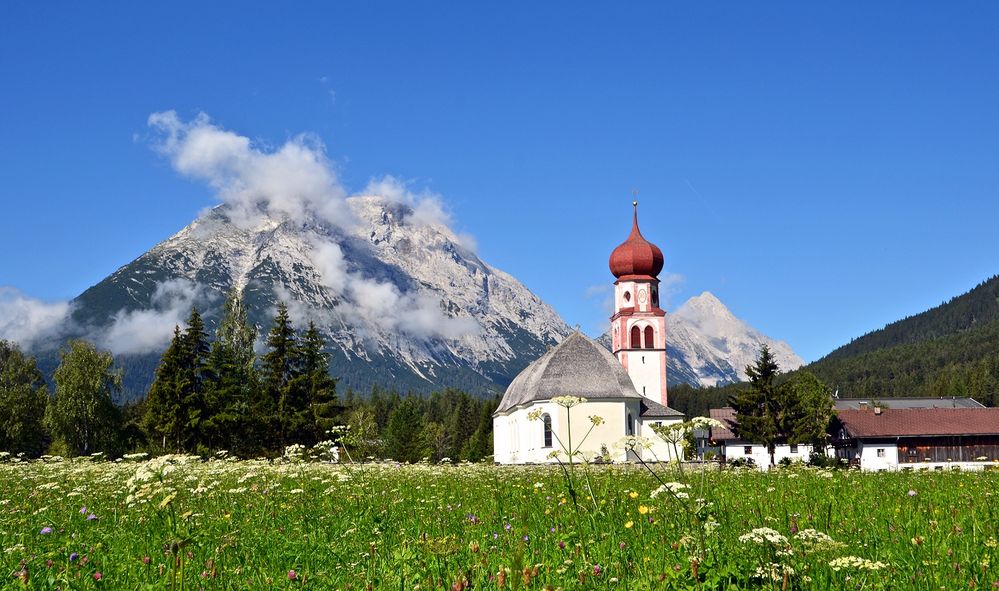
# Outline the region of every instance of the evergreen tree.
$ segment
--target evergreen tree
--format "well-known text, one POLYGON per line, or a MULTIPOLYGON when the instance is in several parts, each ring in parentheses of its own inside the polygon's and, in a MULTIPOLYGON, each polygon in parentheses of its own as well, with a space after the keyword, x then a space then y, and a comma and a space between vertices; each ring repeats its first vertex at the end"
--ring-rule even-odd
POLYGON ((420 435, 423 429, 422 418, 417 399, 412 396, 407 396, 391 413, 384 433, 385 443, 385 452, 387 456, 401 462, 418 462, 424 455, 424 450, 420 440, 420 435))
POLYGON ((291 442, 288 437, 295 421, 294 415, 299 396, 288 387, 298 373, 297 339, 289 317, 287 306, 281 301, 267 340, 268 352, 263 356, 262 365, 263 396, 261 396, 256 414, 264 419, 263 426, 274 435, 270 438, 270 443, 282 449, 291 442))
POLYGON ((182 356, 183 352, 182 337, 179 325, 175 326, 174 335, 170 345, 161 357, 160 363, 157 368, 155 378, 148 393, 145 407, 144 426, 149 438, 158 443, 162 449, 174 449, 179 450, 184 438, 184 426, 181 387, 183 364, 182 356))
POLYGON ((201 438, 201 422, 207 416, 205 392, 209 383, 208 360, 209 347, 202 319, 196 308, 192 308, 187 323, 187 327, 182 333, 179 327, 175 327, 174 336, 157 369, 155 380, 149 391, 145 419, 146 431, 165 448, 179 453, 195 450, 201 438))
POLYGON ((312 321, 299 343, 296 365, 298 372, 288 389, 296 394, 292 398, 294 405, 292 414, 299 417, 293 423, 299 426, 297 442, 312 445, 323 439, 326 434, 336 423, 340 408, 337 404, 336 391, 336 380, 329 375, 329 356, 325 351, 326 342, 312 321))
POLYGON ((205 393, 206 416, 202 424, 203 442, 210 450, 225 449, 245 458, 261 450, 254 440, 253 433, 262 431, 253 429, 254 418, 251 401, 258 398, 259 380, 254 366, 255 356, 253 348, 256 337, 256 329, 247 323, 246 312, 239 294, 233 291, 227 299, 223 316, 208 358, 208 373, 210 381, 205 393))
POLYGON ((24 355, 15 343, 0 339, 0 449, 14 454, 23 453, 32 457, 38 456, 44 451, 47 435, 44 427, 43 420, 48 399, 48 390, 43 377, 37 366, 34 358, 24 355))
POLYGON ((209 382, 208 367, 208 357, 210 349, 203 321, 197 309, 192 307, 181 343, 182 358, 182 369, 180 387, 183 431, 185 444, 184 448, 178 447, 178 452, 182 449, 194 450, 201 439, 200 427, 205 414, 205 392, 209 382))
POLYGON ((729 399, 729 403, 736 411, 736 435, 744 440, 765 445, 771 457, 771 465, 774 464, 775 447, 782 437, 781 424, 784 407, 783 397, 777 385, 777 378, 780 374, 779 368, 767 345, 761 347, 759 356, 753 365, 747 366, 746 371, 749 378, 749 388, 741 391, 729 399))
POLYGON ((86 455, 98 452, 113 453, 120 422, 119 412, 113 401, 113 396, 121 390, 122 378, 120 371, 113 370, 114 360, 110 353, 98 351, 94 345, 81 340, 69 341, 68 347, 60 351, 60 363, 54 373, 55 394, 45 416, 45 421, 56 443, 60 445, 64 453, 71 455, 86 455))

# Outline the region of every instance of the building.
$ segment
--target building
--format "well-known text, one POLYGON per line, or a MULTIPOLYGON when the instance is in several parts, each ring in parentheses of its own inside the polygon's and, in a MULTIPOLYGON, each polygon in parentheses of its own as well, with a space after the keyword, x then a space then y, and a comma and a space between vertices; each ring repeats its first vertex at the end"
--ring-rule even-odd
MULTIPOLYGON (((866 470, 874 471, 910 468, 935 469, 958 465, 970 469, 999 464, 999 408, 986 408, 972 398, 891 398, 880 401, 872 399, 838 399, 833 401, 836 414, 830 426, 830 447, 823 452, 866 470)), ((737 438, 734 408, 710 409, 710 416, 724 424, 711 430, 709 436, 711 442, 718 447, 724 461, 729 462, 745 459, 764 469, 770 466, 770 458, 765 446, 737 438)), ((774 461, 807 461, 812 452, 812 445, 776 445, 774 461)))
POLYGON ((831 428, 833 449, 836 457, 866 470, 876 471, 906 469, 940 469, 957 466, 967 469, 978 469, 991 465, 999 466, 999 408, 972 407, 944 408, 886 408, 875 406, 867 409, 851 409, 838 411, 831 428))
POLYGON ((668 424, 682 421, 682 414, 667 407, 665 312, 659 308, 658 275, 663 267, 662 251, 642 236, 638 228, 636 202, 632 230, 626 241, 614 249, 608 262, 615 279, 615 311, 612 317, 612 352, 577 331, 525 368, 508 387, 494 415, 494 458, 497 463, 533 463, 554 462, 553 452, 578 450, 592 457, 600 456, 616 461, 642 459, 646 461, 665 461, 673 459, 673 451, 652 431, 653 424, 668 424), (652 448, 630 452, 619 445, 624 438, 647 437, 652 448), (587 402, 575 405, 563 397, 584 397, 587 402), (603 422, 590 420, 598 416, 603 422))
MULTIPOLYGON (((719 449, 723 462, 734 462, 738 460, 749 461, 762 469, 768 469, 771 463, 770 455, 765 445, 743 440, 735 434, 736 427, 735 410, 729 406, 717 409, 709 409, 709 417, 718 421, 724 426, 712 428, 709 433, 709 441, 719 449)), ((796 462, 807 462, 813 450, 812 445, 800 444, 782 444, 775 446, 774 463, 778 464, 785 460, 796 462)))

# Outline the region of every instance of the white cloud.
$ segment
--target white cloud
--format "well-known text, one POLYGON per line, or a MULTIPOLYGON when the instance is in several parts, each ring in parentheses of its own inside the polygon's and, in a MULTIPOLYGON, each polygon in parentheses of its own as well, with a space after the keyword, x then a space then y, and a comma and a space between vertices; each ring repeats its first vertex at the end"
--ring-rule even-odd
POLYGON ((172 337, 176 325, 183 327, 193 305, 199 302, 199 306, 211 299, 201 287, 187 280, 177 279, 163 282, 157 286, 152 297, 150 308, 135 310, 120 310, 114 315, 111 325, 93 336, 100 345, 109 349, 116 354, 135 354, 159 352, 166 348, 172 337))
POLYGON ((26 296, 18 290, 11 287, 0 287, 0 338, 18 343, 22 348, 29 349, 44 344, 48 341, 56 339, 66 327, 72 308, 70 302, 46 302, 26 296))
POLYGON ((168 157, 176 171, 192 178, 206 182, 216 190, 218 198, 229 205, 234 221, 243 225, 252 225, 264 212, 283 215, 296 220, 304 220, 309 212, 336 226, 349 226, 355 222, 345 203, 346 192, 339 182, 332 163, 327 157, 322 143, 312 136, 303 133, 272 150, 256 145, 247 137, 222 129, 203 114, 188 122, 183 122, 173 110, 149 115, 148 124, 162 135, 155 147, 168 157))
MULTIPOLYGON (((315 240, 310 255, 315 268, 320 274, 322 284, 335 296, 342 300, 339 310, 345 320, 359 331, 360 337, 369 338, 375 336, 366 332, 371 328, 381 332, 402 332, 419 339, 428 339, 436 337, 455 338, 478 333, 481 328, 472 317, 449 317, 441 308, 439 299, 427 294, 403 294, 394 284, 367 278, 359 273, 348 271, 342 251, 338 245, 327 241, 315 240)), ((294 300, 287 292, 280 290, 278 295, 291 305, 294 300)), ((299 312, 299 317, 308 317, 309 312, 299 312)))
MULTIPOLYGON (((147 124, 159 133, 155 146, 180 174, 206 183, 214 189, 235 224, 251 228, 266 215, 281 215, 304 223, 314 217, 338 227, 349 228, 357 224, 345 201, 347 195, 321 141, 311 135, 302 134, 273 149, 215 125, 205 113, 185 122, 173 110, 150 114, 147 124)), ((333 242, 316 238, 310 256, 326 288, 341 300, 340 313, 362 331, 365 326, 384 331, 401 331, 418 338, 454 338, 479 331, 479 325, 472 318, 452 318, 443 312, 438 299, 426 294, 405 294, 393 284, 367 278, 358 272, 350 272, 341 247, 333 242)), ((374 196, 405 206, 407 213, 402 221, 413 226, 436 226, 463 247, 475 251, 474 237, 451 231, 452 219, 441 196, 428 190, 413 191, 408 183, 391 176, 371 180, 360 194, 374 196)), ((180 307, 169 305, 150 310, 121 312, 107 338, 121 348, 151 350, 170 339, 162 332, 186 316, 189 300, 180 307), (133 334, 139 325, 156 328, 152 332, 133 334)), ((297 319, 319 319, 319 311, 303 309, 288 293, 280 289, 277 295, 286 301, 297 319)))

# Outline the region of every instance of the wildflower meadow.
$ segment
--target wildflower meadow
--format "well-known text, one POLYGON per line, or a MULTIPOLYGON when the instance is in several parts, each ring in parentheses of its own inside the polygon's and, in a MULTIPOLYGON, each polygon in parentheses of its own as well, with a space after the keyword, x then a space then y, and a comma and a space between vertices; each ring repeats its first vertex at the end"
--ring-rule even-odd
POLYGON ((457 589, 999 589, 999 471, 874 473, 797 467, 764 472, 717 468, 579 464, 572 482, 559 466, 501 467, 483 464, 343 464, 289 457, 278 460, 238 460, 221 456, 208 460, 191 456, 133 457, 116 461, 87 458, 0 463, 0 587, 42 589, 457 589))

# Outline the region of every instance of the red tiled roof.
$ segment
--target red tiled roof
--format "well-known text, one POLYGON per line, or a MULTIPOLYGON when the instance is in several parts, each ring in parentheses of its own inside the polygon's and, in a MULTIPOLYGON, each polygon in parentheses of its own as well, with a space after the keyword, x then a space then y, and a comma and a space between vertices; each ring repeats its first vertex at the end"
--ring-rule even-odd
POLYGON ((873 409, 863 410, 839 410, 836 417, 850 436, 859 438, 917 436, 990 435, 999 435, 999 408, 931 408, 891 409, 882 409, 878 415, 873 409))
POLYGON ((734 432, 733 427, 735 424, 735 411, 731 406, 709 410, 709 414, 710 418, 720 421, 725 426, 711 428, 710 439, 716 441, 729 441, 738 439, 734 432))

